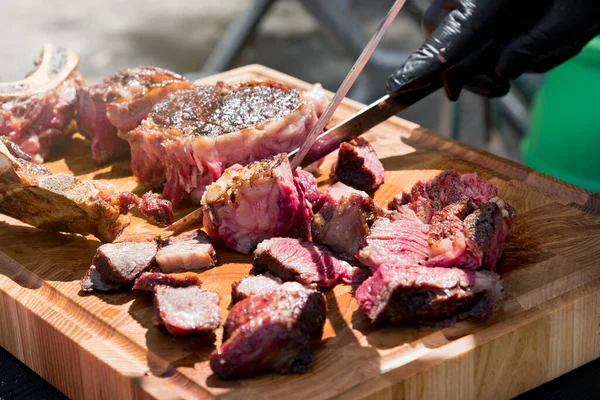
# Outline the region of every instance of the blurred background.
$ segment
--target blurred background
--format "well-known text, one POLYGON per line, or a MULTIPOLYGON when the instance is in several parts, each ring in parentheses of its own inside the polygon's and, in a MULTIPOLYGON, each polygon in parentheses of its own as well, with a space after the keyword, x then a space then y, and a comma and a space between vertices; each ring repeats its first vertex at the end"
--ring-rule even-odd
MULTIPOLYGON (((251 63, 262 64, 310 82, 321 82, 325 88, 335 91, 392 4, 394 0, 171 0, 167 2, 155 0, 104 1, 30 0, 0 1, 0 24, 3 32, 1 50, 0 79, 7 81, 20 79, 29 71, 44 42, 72 48, 81 55, 80 70, 90 83, 96 83, 115 71, 142 65, 159 66, 183 74, 192 79, 251 63)), ((600 146, 600 113, 596 113, 594 96, 600 89, 600 36, 586 53, 545 75, 526 75, 513 82, 511 92, 503 98, 488 100, 464 91, 457 103, 450 103, 439 91, 399 115, 432 130, 469 144, 524 164, 600 193, 600 160, 589 151, 600 146)), ((406 4, 348 96, 364 103, 372 102, 384 94, 386 78, 424 39, 420 24, 430 0, 407 0, 406 4)))

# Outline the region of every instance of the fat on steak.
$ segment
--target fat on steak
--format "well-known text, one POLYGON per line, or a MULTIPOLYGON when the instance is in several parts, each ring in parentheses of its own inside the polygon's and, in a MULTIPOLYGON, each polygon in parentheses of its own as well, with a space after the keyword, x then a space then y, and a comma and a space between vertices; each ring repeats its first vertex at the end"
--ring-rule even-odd
POLYGON ((171 237, 167 239, 161 240, 161 246, 156 256, 156 261, 162 272, 169 273, 173 272, 194 270, 199 271, 211 268, 216 265, 217 259, 216 253, 211 241, 207 234, 200 230, 196 230, 181 235, 177 237, 171 237))
POLYGON ((202 282, 197 274, 192 272, 176 273, 167 274, 160 272, 143 272, 135 281, 132 290, 136 290, 149 292, 153 292, 155 287, 159 285, 165 285, 173 287, 201 286, 202 282))
POLYGON ((340 145, 338 155, 331 168, 330 177, 333 181, 340 181, 347 185, 360 190, 369 191, 377 189, 385 181, 384 172, 384 168, 375 151, 365 139, 361 137, 357 137, 349 142, 345 142, 340 145))
POLYGON ((176 204, 188 196, 192 201, 199 202, 207 185, 217 180, 226 168, 237 163, 244 165, 279 153, 291 151, 300 145, 318 119, 313 102, 314 96, 304 97, 300 91, 284 84, 272 81, 245 81, 232 83, 220 82, 212 86, 197 86, 170 94, 167 98, 155 105, 152 111, 139 127, 129 132, 126 136, 130 146, 134 176, 143 184, 150 187, 159 187, 164 184, 163 196, 170 199, 176 204))
POLYGON ((316 284, 321 288, 329 288, 341 283, 349 284, 361 282, 364 278, 359 269, 342 260, 338 259, 326 247, 310 242, 306 242, 293 238, 274 238, 264 241, 259 244, 253 254, 253 273, 267 272, 286 281, 296 281, 304 285, 316 284))
POLYGON ((75 114, 77 90, 84 81, 77 71, 79 58, 72 50, 52 45, 45 45, 35 63, 35 70, 27 75, 25 79, 20 81, 0 84, 0 135, 5 136, 11 141, 15 143, 37 163, 41 163, 55 145, 59 144, 72 132, 69 126, 75 114))
POLYGON ((376 218, 384 213, 365 192, 357 190, 338 182, 327 189, 322 197, 321 205, 317 213, 313 216, 311 226, 311 234, 313 241, 325 245, 341 257, 352 261, 359 251, 360 245, 376 218))
POLYGON ((232 284, 232 290, 231 295, 233 304, 251 296, 267 294, 275 290, 301 290, 306 288, 303 285, 297 282, 284 282, 279 278, 268 273, 261 275, 249 275, 232 284))
POLYGON ((86 235, 91 234, 104 242, 113 242, 129 224, 131 220, 125 215, 131 206, 139 206, 141 211, 148 215, 161 218, 160 222, 167 224, 172 222, 171 204, 167 201, 160 199, 160 212, 155 214, 152 209, 141 206, 144 202, 131 193, 125 192, 121 193, 110 183, 92 180, 82 180, 64 173, 52 174, 45 166, 32 163, 29 157, 14 144, 2 137, 0 141, 0 212, 41 229, 52 231, 75 233, 86 235))
POLYGON ((177 336, 191 334, 210 334, 216 330, 221 324, 221 310, 219 306, 219 295, 215 292, 203 289, 196 285, 181 287, 175 287, 167 285, 156 285, 154 288, 154 302, 155 312, 154 323, 158 326, 164 326, 170 334, 177 336))
POLYGON ((443 268, 416 266, 399 267, 383 265, 358 288, 355 296, 359 305, 373 323, 402 324, 449 324, 468 317, 485 318, 493 315, 501 310, 504 296, 503 289, 499 276, 489 271, 467 271, 456 268, 443 268))
POLYGON ((321 340, 326 316, 326 304, 324 296, 315 290, 304 289, 295 291, 276 290, 267 294, 249 297, 235 304, 232 308, 224 325, 223 344, 210 356, 210 367, 216 375, 223 379, 243 378, 269 371, 284 374, 305 372, 307 366, 312 360, 311 340, 321 340))
POLYGON ((142 66, 118 72, 104 79, 102 83, 95 85, 82 87, 77 96, 78 104, 77 122, 81 133, 88 137, 91 141, 92 158, 99 164, 129 152, 128 143, 118 137, 118 129, 124 133, 137 127, 142 120, 148 116, 154 105, 176 90, 189 88, 192 84, 181 76, 170 71, 159 68, 142 66))
POLYGON ((208 187, 202 199, 204 228, 210 237, 222 239, 229 248, 244 254, 250 254, 261 241, 274 237, 289 236, 309 238, 310 230, 309 226, 312 210, 295 184, 287 155, 281 154, 251 163, 242 168, 228 168, 219 179, 208 187))

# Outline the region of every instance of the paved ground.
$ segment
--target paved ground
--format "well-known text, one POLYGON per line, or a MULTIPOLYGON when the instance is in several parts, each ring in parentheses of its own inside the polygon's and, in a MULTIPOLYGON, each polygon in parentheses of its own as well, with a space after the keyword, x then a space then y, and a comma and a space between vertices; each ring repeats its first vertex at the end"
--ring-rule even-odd
MULTIPOLYGON (((20 79, 30 68, 33 59, 43 44, 49 42, 73 48, 81 55, 80 70, 90 82, 97 82, 107 75, 120 69, 140 65, 156 65, 182 73, 200 72, 223 31, 253 2, 232 0, 213 1, 209 0, 171 0, 167 3, 156 0, 130 0, 126 2, 118 0, 93 1, 41 0, 21 0, 17 2, 0 1, 0 24, 3 41, 0 47, 0 78, 6 81, 20 79)), ((308 81, 320 81, 328 88, 335 90, 354 61, 296 1, 282 0, 275 4, 261 25, 256 35, 234 61, 233 66, 259 62, 308 81)), ((372 34, 393 0, 327 0, 339 3, 340 11, 349 15, 349 24, 372 34)), ((417 47, 423 39, 419 25, 403 11, 391 28, 383 42, 384 48, 408 51, 417 47)), ((467 94, 463 98, 460 139, 478 147, 484 147, 481 100, 475 96, 467 94)), ((440 111, 446 101, 441 94, 437 93, 406 111, 402 116, 429 128, 445 133, 440 111)), ((365 96, 355 93, 363 101, 368 101, 384 93, 385 79, 392 66, 372 72, 368 83, 363 79, 362 83, 370 92, 365 96)), ((491 150, 516 158, 516 148, 513 143, 506 151, 494 141, 491 150)))

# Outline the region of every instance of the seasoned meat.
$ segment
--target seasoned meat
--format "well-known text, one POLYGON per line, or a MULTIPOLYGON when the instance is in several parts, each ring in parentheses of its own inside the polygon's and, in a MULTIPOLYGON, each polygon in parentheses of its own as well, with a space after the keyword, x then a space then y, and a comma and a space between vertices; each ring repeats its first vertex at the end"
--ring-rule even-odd
POLYGON ((246 298, 257 295, 264 295, 276 290, 301 290, 305 288, 304 286, 297 282, 284 282, 279 278, 267 273, 263 275, 249 275, 232 284, 232 302, 235 303, 246 298))
POLYGON ((133 193, 129 192, 121 192, 113 201, 114 204, 120 206, 120 213, 125 214, 132 208, 136 208, 145 216, 154 219, 159 225, 168 225, 172 223, 174 219, 174 215, 171 203, 167 200, 161 199, 159 195, 155 194, 148 190, 142 197, 139 197, 133 193))
POLYGON ((287 85, 272 81, 248 81, 233 83, 220 82, 213 86, 197 86, 173 93, 164 100, 154 106, 153 110, 140 126, 126 134, 131 148, 133 173, 141 183, 150 187, 159 187, 165 182, 163 195, 176 203, 187 196, 197 203, 201 198, 206 186, 218 179, 226 168, 237 163, 244 165, 254 161, 292 150, 299 146, 317 121, 314 105, 303 98, 299 91, 287 85))
POLYGON ((311 234, 313 241, 325 245, 341 257, 352 261, 357 254, 361 242, 367 234, 376 217, 383 215, 382 211, 365 192, 359 191, 338 182, 325 191, 324 203, 313 217, 311 225, 311 234))
POLYGON ((121 283, 110 282, 104 279, 93 264, 81 280, 80 283, 82 290, 86 292, 100 291, 104 292, 120 290, 128 285, 121 283))
POLYGON ((375 151, 365 139, 361 137, 357 137, 349 142, 345 142, 340 145, 338 156, 331 168, 330 176, 333 181, 340 181, 347 185, 360 190, 368 191, 377 189, 380 185, 384 183, 384 168, 375 151))
POLYGON ((157 285, 165 285, 173 287, 201 286, 202 282, 197 274, 188 272, 180 273, 167 274, 159 272, 144 272, 136 279, 132 290, 136 290, 152 292, 157 285))
POLYGON ((162 325, 172 334, 177 336, 188 334, 207 334, 211 333, 219 327, 221 322, 221 311, 219 305, 219 295, 214 292, 203 289, 196 285, 184 287, 174 287, 166 285, 157 285, 154 289, 154 301, 156 313, 154 320, 155 324, 162 325))
POLYGON ((356 298, 360 307, 373 322, 394 324, 405 323, 428 323, 447 324, 469 317, 485 318, 490 316, 502 309, 503 291, 499 276, 487 271, 466 271, 455 268, 442 268, 415 266, 394 267, 383 265, 356 290, 356 298))
POLYGON ((176 90, 189 88, 192 84, 181 76, 170 71, 153 67, 139 67, 118 72, 104 79, 103 83, 92 86, 82 88, 78 94, 78 111, 77 120, 80 131, 92 141, 92 158, 99 163, 103 163, 112 158, 127 153, 129 147, 126 141, 118 138, 117 131, 127 132, 137 127, 142 120, 147 117, 154 105, 176 90))
POLYGON ((357 255, 358 260, 373 271, 377 270, 381 265, 386 264, 393 266, 415 265, 429 257, 428 232, 428 226, 421 221, 412 210, 405 208, 398 212, 394 212, 387 216, 378 217, 373 224, 369 232, 363 241, 362 246, 357 255))
POLYGON ((0 84, 0 135, 5 136, 11 141, 15 143, 36 162, 41 163, 55 145, 60 143, 72 132, 69 127, 75 113, 77 90, 84 81, 77 71, 79 57, 69 49, 51 45, 45 45, 35 64, 35 70, 29 74, 21 81, 0 84))
POLYGON ((132 284, 139 275, 150 267, 155 258, 157 251, 157 244, 155 240, 150 241, 132 242, 124 242, 105 244, 98 248, 92 262, 98 272, 103 279, 108 282, 127 284, 132 284))
POLYGON ((295 185, 287 156, 283 153, 273 157, 251 163, 242 168, 227 169, 219 179, 208 187, 201 201, 204 208, 204 229, 213 238, 221 238, 229 248, 244 254, 250 254, 259 242, 272 237, 291 236, 308 238, 310 233, 309 225, 312 211, 295 185))
POLYGON ((341 283, 350 284, 359 282, 364 279, 358 268, 353 267, 345 261, 336 258, 327 248, 311 242, 304 242, 298 239, 290 238, 273 238, 262 242, 258 245, 253 255, 253 273, 268 272, 286 281, 296 281, 304 285, 315 283, 321 288, 333 287, 341 283))
POLYGON ((326 304, 324 296, 320 292, 308 289, 295 291, 277 290, 265 295, 252 296, 239 302, 233 306, 224 325, 223 345, 210 356, 210 366, 214 373, 223 379, 231 379, 247 377, 268 371, 285 374, 290 373, 302 373, 313 358, 309 340, 317 340, 321 338, 326 317, 326 304))
POLYGON ((165 240, 161 241, 161 246, 156 256, 156 261, 160 269, 166 273, 193 270, 200 271, 215 267, 217 260, 216 252, 207 234, 200 230, 195 231, 186 233, 177 237, 172 237, 165 240))

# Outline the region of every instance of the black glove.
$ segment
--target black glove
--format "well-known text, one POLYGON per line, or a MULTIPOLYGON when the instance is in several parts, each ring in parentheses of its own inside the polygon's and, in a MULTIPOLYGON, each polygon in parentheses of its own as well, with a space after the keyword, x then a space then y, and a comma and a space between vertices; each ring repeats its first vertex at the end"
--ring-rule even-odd
POLYGON ((388 92, 399 92, 417 90, 441 79, 446 94, 452 101, 457 99, 463 86, 471 91, 489 97, 501 96, 507 93, 510 87, 509 81, 526 72, 545 72, 574 56, 595 36, 600 33, 600 0, 433 0, 425 16, 424 27, 427 38, 419 50, 412 54, 405 63, 388 78, 387 85, 388 92))

